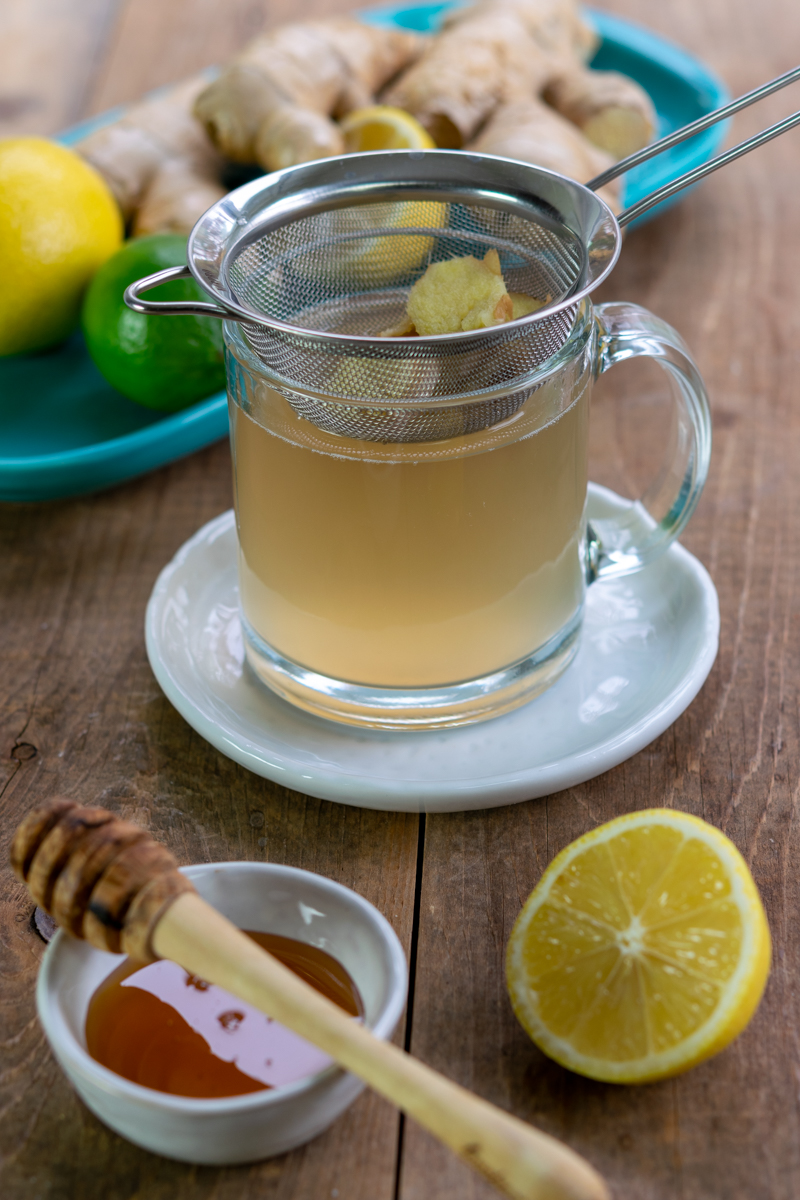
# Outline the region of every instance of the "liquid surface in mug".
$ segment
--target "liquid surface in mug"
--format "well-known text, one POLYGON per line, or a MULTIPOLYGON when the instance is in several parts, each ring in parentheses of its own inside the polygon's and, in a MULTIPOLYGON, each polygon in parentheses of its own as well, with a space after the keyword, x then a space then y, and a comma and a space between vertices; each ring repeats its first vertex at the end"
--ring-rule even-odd
MULTIPOLYGON (((325 1053, 222 988, 211 985, 167 959, 144 965, 128 958, 103 981, 91 998, 86 1019, 87 1052, 97 1061, 127 1079, 162 1092, 198 1098, 214 1098, 244 1094, 290 1083, 327 1068, 332 1061, 325 1053)), ((267 933, 245 931, 252 939, 352 1017, 363 1017, 363 1003, 353 980, 337 960, 323 950, 294 939, 267 933)))
POLYGON ((293 662, 340 680, 377 686, 408 687, 450 684, 492 673, 531 654, 561 630, 581 606, 584 591, 583 520, 587 482, 588 389, 585 378, 575 400, 543 428, 518 440, 486 439, 487 448, 458 455, 441 451, 444 443, 382 447, 379 461, 368 460, 376 444, 341 439, 344 453, 336 454, 334 435, 308 437, 324 450, 302 444, 301 426, 315 428, 293 415, 285 401, 273 394, 299 430, 296 438, 277 436, 233 403, 231 411, 235 471, 241 601, 245 618, 260 637, 293 662))

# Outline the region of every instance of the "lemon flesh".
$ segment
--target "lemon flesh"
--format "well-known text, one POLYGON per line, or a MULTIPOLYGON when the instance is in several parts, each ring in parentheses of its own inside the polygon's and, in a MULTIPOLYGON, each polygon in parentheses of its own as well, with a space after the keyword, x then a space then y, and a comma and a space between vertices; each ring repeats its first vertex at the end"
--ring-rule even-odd
MULTIPOLYGON (((408 285, 408 275, 426 266, 434 249, 435 239, 429 231, 445 227, 448 205, 437 201, 399 200, 354 205, 336 214, 336 244, 321 251, 313 246, 306 257, 296 256, 292 268, 298 276, 322 280, 333 295, 345 289, 357 294, 371 288, 408 285)), ((379 327, 386 324, 386 317, 381 314, 379 327)))
MULTIPOLYGON (((338 269, 353 273, 355 287, 373 287, 391 284, 426 263, 434 244, 433 237, 399 234, 388 237, 363 237, 337 246, 338 269)), ((436 143, 414 117, 401 109, 383 105, 375 105, 350 112, 340 123, 347 153, 401 149, 434 149, 436 143)), ((368 234, 370 225, 399 230, 408 227, 440 227, 445 224, 446 206, 439 202, 399 201, 363 206, 339 218, 338 232, 368 234)))
POLYGON ((571 844, 553 861, 528 899, 512 931, 507 952, 507 981, 514 1012, 534 1042, 550 1057, 574 1071, 597 1080, 625 1083, 645 1082, 677 1074, 722 1050, 744 1029, 762 997, 769 971, 772 944, 762 903, 746 863, 730 840, 709 824, 673 809, 642 811, 607 823, 571 844))
POLYGON ((436 144, 429 134, 413 116, 402 109, 383 105, 377 105, 355 110, 344 118, 340 125, 347 153, 399 149, 433 149, 436 144))
POLYGON ((36 351, 55 344, 67 337, 77 325, 82 295, 95 272, 122 243, 123 222, 116 202, 100 175, 71 150, 42 138, 27 137, 0 140, 0 260, 4 266, 0 278, 0 356, 36 351))

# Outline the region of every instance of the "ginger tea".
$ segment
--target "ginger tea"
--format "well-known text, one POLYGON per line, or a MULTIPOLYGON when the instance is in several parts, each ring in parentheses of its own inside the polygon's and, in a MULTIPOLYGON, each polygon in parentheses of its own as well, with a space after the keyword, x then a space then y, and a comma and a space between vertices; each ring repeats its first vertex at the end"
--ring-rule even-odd
POLYGON ((566 384, 563 374, 534 393, 517 414, 493 428, 444 442, 387 445, 329 435, 295 414, 284 399, 259 381, 245 406, 231 403, 242 611, 252 630, 279 653, 301 666, 340 680, 381 687, 428 687, 478 678, 523 659, 554 637, 581 609, 584 591, 583 538, 587 475, 588 373, 580 367, 566 384))

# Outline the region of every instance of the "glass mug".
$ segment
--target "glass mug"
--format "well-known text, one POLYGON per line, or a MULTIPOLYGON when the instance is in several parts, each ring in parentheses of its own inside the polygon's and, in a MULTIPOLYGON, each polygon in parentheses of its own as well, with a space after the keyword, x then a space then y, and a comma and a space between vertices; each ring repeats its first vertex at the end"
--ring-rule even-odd
POLYGON ((665 550, 687 524, 707 475, 711 438, 708 402, 700 375, 678 333, 642 307, 617 303, 594 307, 586 300, 564 345, 528 382, 532 392, 514 415, 487 429, 434 442, 373 443, 326 432, 299 414, 273 386, 270 374, 248 346, 237 323, 224 323, 239 554, 240 604, 247 660, 259 678, 287 700, 321 716, 361 726, 403 729, 455 726, 503 714, 545 690, 563 673, 577 651, 587 585, 640 569, 665 550), (651 356, 668 372, 675 400, 671 442, 661 471, 644 496, 617 518, 586 522, 589 403, 594 379, 614 364, 634 356, 651 356))

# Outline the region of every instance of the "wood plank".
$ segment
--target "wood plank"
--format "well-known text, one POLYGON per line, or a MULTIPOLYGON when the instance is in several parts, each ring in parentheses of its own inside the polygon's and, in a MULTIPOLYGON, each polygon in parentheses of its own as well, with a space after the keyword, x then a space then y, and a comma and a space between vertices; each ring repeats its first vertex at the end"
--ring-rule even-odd
MULTIPOLYGON (((181 862, 244 859, 289 863, 328 875, 367 896, 390 920, 408 949, 413 911, 417 817, 372 813, 303 797, 256 777, 216 752, 187 726, 161 694, 147 663, 143 641, 144 608, 156 575, 188 535, 231 503, 229 452, 224 443, 146 478, 96 497, 49 504, 0 507, 1 621, 7 649, 0 710, 0 746, 7 770, 2 795, 2 862, 6 864, 10 833, 26 811, 55 792, 106 805, 147 826, 170 845, 181 862)), ((118 1138, 85 1110, 53 1061, 33 1013, 35 976, 44 947, 31 925, 32 904, 4 865, 0 884, 4 1002, 2 1052, 6 1065, 0 1085, 0 1188, 5 1199, 77 1196, 107 1200, 108 1196, 249 1197, 289 1200, 310 1196, 389 1200, 394 1192, 398 1118, 391 1106, 367 1094, 320 1139, 288 1156, 249 1168, 199 1169, 154 1157, 118 1138)))
MULTIPOLYGON (((635 759, 591 784, 510 810, 428 819, 413 1050, 448 1074, 567 1139, 606 1171, 620 1200, 790 1199, 800 1191, 796 974, 798 963, 795 803, 798 773, 797 432, 798 308, 792 263, 798 239, 798 132, 718 176, 654 225, 632 233, 605 299, 624 297, 646 304, 683 331, 698 357, 712 393, 716 441, 710 486, 684 541, 709 567, 720 591, 723 637, 718 662, 701 696, 671 730, 635 759), (613 815, 655 803, 675 804, 725 827, 747 854, 767 902, 777 953, 767 996, 752 1026, 728 1052, 679 1080, 639 1089, 609 1088, 573 1077, 539 1056, 516 1025, 505 997, 502 969, 505 940, 520 905, 554 853, 575 836, 613 815)), ((184 860, 263 856, 320 870, 362 891, 387 914, 409 946, 417 820, 324 805, 256 779, 208 748, 160 697, 144 658, 141 635, 144 604, 157 571, 194 528, 230 504, 227 450, 221 446, 100 497, 49 505, 0 508, 0 611, 6 651, 0 687, 0 789, 5 837, 21 813, 56 788, 105 803, 152 826, 184 860)), ((390 1108, 366 1096, 327 1134, 296 1154, 248 1169, 194 1169, 149 1156, 112 1135, 75 1100, 41 1040, 33 1015, 31 988, 42 947, 29 925, 30 909, 6 870, 0 883, 4 1000, 0 1187, 10 1200, 112 1197, 306 1200, 389 1200, 393 1195, 397 1120, 390 1108)), ((295 6, 228 0, 119 1, 6 0, 0 18, 2 132, 47 132, 219 60, 263 26, 286 18, 346 10, 337 0, 295 6)), ((714 65, 738 93, 793 65, 800 16, 789 0, 756 10, 738 0, 661 4, 614 0, 605 6, 680 41, 714 65)), ((598 390, 599 439, 594 474, 617 486, 626 460, 632 488, 647 466, 647 447, 630 452, 639 379, 620 368, 598 390)), ((411 1125, 405 1130, 402 1200, 487 1200, 492 1193, 411 1125)), ((794 107, 789 93, 737 118, 741 137, 794 107)))
MULTIPOLYGON (((1 617, 11 651, 0 689, 0 785, 5 843, 23 812, 56 790, 107 805, 149 826, 168 841, 181 861, 256 858, 303 865, 354 887, 384 910, 408 947, 411 927, 418 819, 368 813, 310 800, 260 780, 218 755, 190 730, 161 696, 145 659, 142 634, 144 606, 157 572, 191 531, 231 503, 229 450, 219 447, 100 497, 57 504, 0 508, 4 610, 1 617)), ((0 1085, 0 1101, 7 1116, 0 1139, 3 1196, 214 1195, 242 1194, 286 1200, 307 1195, 389 1199, 394 1191, 398 1118, 391 1106, 366 1095, 330 1131, 306 1149, 251 1169, 197 1170, 148 1155, 111 1134, 78 1103, 44 1045, 33 1011, 33 985, 43 946, 30 925, 31 905, 5 869, 2 884, 2 919, 9 1020, 4 1024, 3 1053, 8 1066, 0 1085)), ((307 4, 290 14, 262 4, 214 5, 198 0, 162 5, 140 1, 58 5, 41 1, 4 9, 3 49, 4 87, 19 78, 36 82, 35 100, 5 105, 15 123, 3 132, 47 132, 224 58, 268 21, 343 9, 342 4, 307 4), (100 59, 106 64, 99 85, 95 82, 100 59)))
POLYGON ((90 102, 90 112, 101 112, 119 103, 129 103, 152 89, 189 76, 211 65, 223 62, 262 30, 285 22, 349 13, 354 7, 350 0, 268 0, 227 0, 224 5, 215 0, 187 0, 166 4, 159 0, 127 0, 116 29, 102 73, 90 102))
MULTIPOLYGON (((24 811, 57 788, 84 799, 95 799, 147 824, 170 843, 181 861, 248 858, 294 863, 332 876, 364 893, 387 914, 408 946, 413 903, 417 818, 385 817, 310 800, 257 779, 215 753, 184 724, 159 693, 143 655, 142 622, 147 595, 161 565, 197 526, 230 504, 229 454, 224 445, 100 498, 43 506, 2 508, 4 627, 13 650, 0 710, 0 776, 6 837, 24 811)), ((30 904, 5 871, 2 892, 8 973, 15 978, 4 1048, 11 1066, 4 1076, 4 1111, 11 1111, 2 1140, 3 1195, 107 1195, 118 1187, 145 1195, 251 1195, 279 1197, 348 1194, 369 1199, 393 1195, 398 1118, 390 1106, 368 1095, 311 1147, 254 1169, 197 1170, 152 1157, 111 1134, 80 1105, 55 1066, 33 1018, 33 981, 43 947, 29 924, 30 904)), ((268 11, 263 4, 109 4, 101 22, 100 4, 61 6, 62 23, 41 0, 34 11, 27 5, 3 12, 22 49, 18 74, 42 87, 26 124, 23 103, 9 132, 50 132, 92 111, 129 99, 224 57, 257 31, 268 11), (109 41, 102 81, 93 91, 95 61, 109 41), (64 65, 71 67, 71 92, 58 81, 64 65), (58 107, 49 95, 68 96, 58 107)))
POLYGON ((0 137, 28 134, 51 134, 77 121, 85 110, 121 0, 86 0, 79 4, 66 4, 61 0, 4 0, 0 8, 0 137))
MULTIPOLYGON (((794 200, 800 185, 800 135, 791 134, 709 180, 671 213, 629 235, 620 265, 601 298, 642 302, 681 330, 698 358, 711 394, 716 439, 709 486, 683 541, 708 566, 719 590, 722 616, 721 650, 710 679, 687 713, 646 751, 595 781, 512 810, 427 817, 412 1047, 415 1054, 493 1101, 565 1139, 606 1174, 617 1200, 789 1200, 800 1192, 798 1117, 798 885, 792 865, 797 856, 798 703, 800 603, 796 564, 800 556, 798 365, 800 361, 794 258, 800 239, 800 220, 794 200), (635 1089, 597 1084, 559 1069, 534 1048, 513 1018, 503 982, 505 944, 519 908, 551 858, 573 838, 615 815, 653 805, 671 805, 704 817, 725 830, 746 855, 765 900, 774 939, 774 966, 765 998, 749 1029, 725 1053, 678 1079, 635 1089)), ((614 11, 660 30, 716 65, 736 95, 788 68, 800 35, 800 12, 784 0, 758 12, 737 0, 704 5, 608 4, 614 11)), ((405 1131, 400 1200, 487 1200, 496 1194, 411 1125, 405 1131)), ((592 473, 619 487, 621 460, 641 432, 636 407, 643 374, 618 368, 602 382, 595 411, 602 434, 592 473)), ((795 90, 738 117, 731 140, 738 140, 797 107, 795 90)), ((630 471, 640 472, 646 449, 630 471)))

